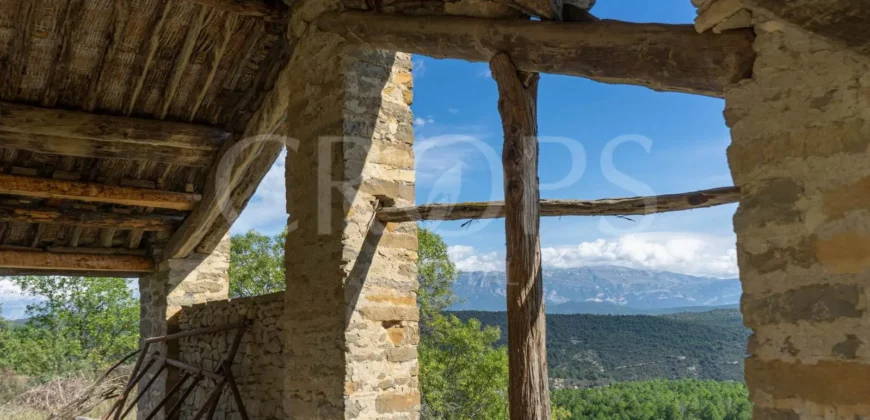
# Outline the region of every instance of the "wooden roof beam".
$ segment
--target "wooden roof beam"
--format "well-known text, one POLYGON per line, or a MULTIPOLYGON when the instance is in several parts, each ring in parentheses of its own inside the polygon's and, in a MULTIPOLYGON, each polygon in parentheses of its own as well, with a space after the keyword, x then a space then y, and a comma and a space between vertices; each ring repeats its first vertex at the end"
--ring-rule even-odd
MULTIPOLYGON (((686 193, 645 197, 593 200, 541 200, 540 215, 553 217, 570 216, 617 216, 644 215, 704 208, 740 202, 740 190, 736 187, 725 187, 686 193)), ((377 213, 377 218, 383 222, 403 222, 429 220, 453 220, 502 218, 505 214, 505 202, 476 202, 453 204, 433 204, 414 207, 391 207, 380 209, 377 213)))
POLYGON ((487 63, 496 53, 506 52, 521 71, 579 76, 607 83, 638 85, 661 91, 671 91, 721 97, 726 87, 751 76, 755 55, 752 46, 754 35, 750 29, 728 31, 721 34, 698 34, 691 25, 642 24, 607 20, 580 23, 501 20, 441 16, 427 17, 351 12, 324 14, 315 22, 320 29, 343 36, 349 42, 371 48, 425 55, 437 58, 451 58, 487 63))
POLYGON ((114 213, 95 212, 76 209, 69 209, 49 207, 39 207, 35 208, 4 206, 0 206, 0 222, 33 223, 39 223, 77 226, 91 228, 112 228, 126 230, 138 229, 144 231, 174 231, 180 224, 183 218, 177 217, 145 214, 137 215, 114 213))
POLYGON ((214 8, 215 9, 236 14, 240 16, 255 17, 259 17, 280 22, 285 20, 289 14, 289 8, 280 0, 267 1, 265 0, 187 0, 193 3, 214 8))
POLYGON ((153 271, 154 267, 153 261, 142 256, 120 255, 102 255, 75 253, 67 253, 59 254, 37 251, 0 250, 0 270, 37 270, 49 275, 53 272, 81 272, 98 273, 102 272, 119 273, 144 273, 153 271))
POLYGON ((218 150, 231 134, 226 131, 204 125, 102 115, 0 102, 0 147, 18 149, 41 153, 88 158, 108 158, 158 162, 185 166, 210 167, 218 150))
POLYGON ((192 210, 201 197, 196 194, 181 193, 141 188, 109 185, 85 182, 50 179, 0 174, 0 194, 29 197, 71 200, 168 209, 187 211, 192 210))

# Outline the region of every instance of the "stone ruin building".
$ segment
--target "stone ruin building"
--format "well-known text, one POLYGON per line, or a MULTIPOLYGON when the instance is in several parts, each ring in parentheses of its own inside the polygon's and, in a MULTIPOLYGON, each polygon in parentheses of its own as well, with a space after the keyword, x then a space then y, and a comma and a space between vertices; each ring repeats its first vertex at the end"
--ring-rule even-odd
MULTIPOLYGON (((141 296, 141 335, 155 337, 248 320, 232 369, 250 419, 418 419, 416 220, 505 216, 508 242, 510 389, 512 419, 549 419, 537 220, 542 215, 639 214, 681 210, 740 201, 734 221, 743 291, 742 312, 752 334, 745 371, 757 420, 870 419, 870 25, 870 2, 863 0, 692 0, 699 12, 694 26, 629 23, 600 20, 588 9, 595 1, 545 0, 0 0, 0 269, 3 275, 35 274, 138 277, 141 296), (724 98, 733 141, 727 153, 736 187, 669 196, 595 202, 539 202, 537 186, 536 72, 571 75, 599 81, 724 98), (415 207, 411 54, 489 62, 498 85, 505 130, 505 203, 415 207), (228 301, 229 228, 281 151, 287 148, 288 221, 293 229, 286 242, 287 293, 228 301)), ((144 377, 155 385, 137 401, 139 416, 194 418, 207 402, 207 391, 198 389, 172 414, 157 406, 184 371, 173 365, 144 377)), ((215 334, 154 343, 152 349, 171 359, 213 370, 222 360, 233 335, 215 334)), ((212 409, 219 418, 238 418, 233 399, 223 399, 212 409)))

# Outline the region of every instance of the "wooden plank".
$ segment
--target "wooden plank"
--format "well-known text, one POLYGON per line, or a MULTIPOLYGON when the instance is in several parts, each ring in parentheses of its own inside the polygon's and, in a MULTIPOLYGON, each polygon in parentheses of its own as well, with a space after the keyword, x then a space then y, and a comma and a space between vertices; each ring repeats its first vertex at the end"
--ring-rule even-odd
MULTIPOLYGON (((550 217, 573 216, 616 216, 645 215, 705 208, 739 202, 740 190, 736 187, 725 187, 684 193, 645 197, 637 197, 595 200, 541 200, 540 205, 541 216, 550 217)), ((379 209, 377 216, 383 222, 403 222, 429 220, 453 220, 502 218, 505 214, 505 204, 502 200, 494 202, 472 202, 453 204, 435 204, 400 208, 396 207, 379 209)))
POLYGON ((203 125, 104 115, 56 109, 41 108, 4 102, 0 102, 0 133, 4 133, 3 144, 16 135, 34 136, 38 139, 49 139, 53 138, 89 140, 96 142, 124 143, 216 152, 231 134, 221 129, 203 125))
POLYGON ((46 269, 27 269, 5 268, 0 268, 0 276, 56 276, 79 277, 101 277, 124 278, 137 278, 141 276, 142 272, 123 272, 101 271, 68 270, 46 269))
POLYGON ((107 203, 134 206, 151 207, 186 211, 192 210, 201 197, 196 194, 170 192, 164 191, 75 181, 59 180, 0 174, 0 194, 30 197, 47 198, 107 203))
POLYGON ((540 203, 538 183, 537 100, 539 74, 519 71, 506 54, 500 53, 494 56, 490 63, 492 74, 498 85, 499 97, 498 105, 504 132, 503 166, 504 170, 506 255, 509 369, 509 410, 511 420, 550 419, 550 405, 545 336, 546 336, 539 229, 540 219, 540 203))
POLYGON ((410 16, 353 12, 323 14, 316 22, 319 29, 342 35, 348 42, 370 48, 406 52, 440 58, 453 58, 486 63, 498 52, 508 53, 519 70, 579 76, 602 82, 645 86, 655 90, 682 92, 721 97, 726 87, 751 76, 755 57, 752 47, 754 36, 751 30, 735 30, 720 34, 697 34, 692 25, 645 24, 603 20, 598 22, 580 23, 500 20, 439 16, 410 16))
POLYGON ((104 272, 116 272, 141 273, 153 271, 154 266, 151 260, 140 256, 118 255, 100 255, 76 253, 59 254, 47 252, 0 250, 0 269, 42 270, 104 272))
POLYGON ((110 248, 95 248, 73 247, 49 246, 45 251, 52 253, 72 253, 102 255, 128 255, 143 256, 147 255, 148 250, 142 249, 110 248))

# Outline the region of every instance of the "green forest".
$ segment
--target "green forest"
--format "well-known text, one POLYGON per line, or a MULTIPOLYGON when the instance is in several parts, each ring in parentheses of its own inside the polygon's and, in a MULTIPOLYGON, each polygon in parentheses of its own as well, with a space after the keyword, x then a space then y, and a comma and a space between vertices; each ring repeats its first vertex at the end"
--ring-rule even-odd
MULTIPOLYGON (((739 310, 717 310, 712 312, 687 313, 659 316, 627 315, 596 315, 580 314, 547 316, 547 345, 549 373, 557 386, 584 386, 594 384, 605 384, 615 381, 634 381, 650 379, 671 379, 690 378, 737 381, 743 381, 743 360, 749 332, 743 325, 739 310)), ((506 330, 506 316, 505 312, 456 312, 459 319, 478 319, 484 324, 506 330)), ((497 344, 507 344, 502 338, 497 344)))
MULTIPOLYGON (((548 315, 548 351, 552 388, 552 419, 683 419, 724 420, 750 418, 751 409, 741 374, 746 332, 736 311, 717 311, 712 313, 636 316, 548 315)), ((25 292, 43 299, 27 308, 27 321, 11 323, 0 318, 0 419, 33 420, 45 418, 53 407, 42 399, 38 407, 22 396, 49 389, 71 393, 138 345, 139 302, 125 278, 17 277, 12 280, 25 292)), ((445 309, 458 300, 451 288, 460 273, 448 257, 446 243, 430 230, 419 229, 419 303, 421 310, 421 338, 419 354, 422 419, 507 419, 508 356, 506 352, 504 314, 481 312, 446 313, 445 309)), ((271 237, 251 232, 231 237, 230 293, 232 297, 252 296, 284 290, 283 234, 271 237)))

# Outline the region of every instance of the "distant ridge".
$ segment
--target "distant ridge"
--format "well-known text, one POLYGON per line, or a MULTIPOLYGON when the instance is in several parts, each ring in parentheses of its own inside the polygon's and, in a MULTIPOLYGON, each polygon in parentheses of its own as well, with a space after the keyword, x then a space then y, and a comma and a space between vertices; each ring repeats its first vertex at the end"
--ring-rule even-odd
MULTIPOLYGON (((548 313, 641 314, 671 313, 677 309, 694 312, 719 308, 733 308, 738 304, 742 293, 740 280, 696 276, 660 271, 635 269, 616 266, 591 266, 571 269, 545 269, 543 275, 546 304, 548 313)), ((506 311, 506 280, 504 272, 497 271, 483 272, 462 272, 453 289, 462 302, 451 306, 450 310, 506 311)))
POLYGON ((717 310, 734 310, 739 309, 739 304, 724 305, 716 306, 691 306, 664 308, 648 309, 642 309, 605 303, 591 302, 575 302, 571 301, 562 304, 546 306, 547 313, 556 314, 587 314, 610 315, 660 315, 680 313, 684 312, 691 313, 696 313, 717 310))

